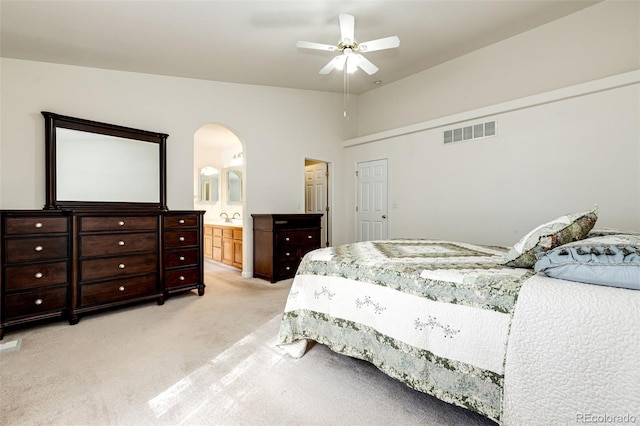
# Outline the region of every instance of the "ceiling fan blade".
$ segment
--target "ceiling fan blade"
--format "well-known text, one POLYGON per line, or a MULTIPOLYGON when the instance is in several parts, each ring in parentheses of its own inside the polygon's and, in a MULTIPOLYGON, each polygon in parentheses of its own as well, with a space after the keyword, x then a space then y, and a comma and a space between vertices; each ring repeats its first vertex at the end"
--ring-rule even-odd
POLYGON ((351 44, 354 40, 354 34, 355 20, 354 16, 347 14, 340 14, 339 16, 341 36, 341 41, 346 44, 351 44))
POLYGON ((318 50, 331 51, 336 51, 338 47, 330 45, 319 43, 303 41, 299 41, 295 44, 298 48, 302 48, 318 50))
POLYGON ((399 47, 400 41, 397 36, 392 36, 390 37, 383 38, 361 43, 358 46, 358 50, 362 52, 369 52, 386 49, 399 47))
POLYGON ((339 55, 335 57, 334 58, 318 72, 321 74, 327 74, 334 70, 335 69, 341 69, 343 68, 346 57, 343 55, 339 55))
POLYGON ((379 69, 371 62, 362 55, 361 54, 357 54, 355 55, 358 59, 357 66, 364 70, 367 74, 371 75, 376 73, 379 69))

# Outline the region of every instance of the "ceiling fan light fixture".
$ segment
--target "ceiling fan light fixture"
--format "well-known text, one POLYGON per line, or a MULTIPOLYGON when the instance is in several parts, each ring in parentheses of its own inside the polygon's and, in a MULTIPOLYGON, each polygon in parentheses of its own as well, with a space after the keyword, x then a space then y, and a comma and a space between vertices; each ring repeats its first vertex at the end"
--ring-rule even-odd
POLYGON ((301 41, 297 42, 297 47, 302 48, 327 51, 333 51, 337 50, 342 53, 335 57, 318 72, 321 74, 328 74, 333 70, 343 71, 344 97, 344 116, 348 117, 349 74, 353 73, 359 68, 366 72, 369 76, 375 74, 379 69, 361 53, 379 50, 395 48, 399 47, 400 41, 397 36, 392 36, 360 43, 356 43, 354 33, 355 19, 352 15, 346 14, 339 14, 341 41, 335 46, 320 43, 301 41))

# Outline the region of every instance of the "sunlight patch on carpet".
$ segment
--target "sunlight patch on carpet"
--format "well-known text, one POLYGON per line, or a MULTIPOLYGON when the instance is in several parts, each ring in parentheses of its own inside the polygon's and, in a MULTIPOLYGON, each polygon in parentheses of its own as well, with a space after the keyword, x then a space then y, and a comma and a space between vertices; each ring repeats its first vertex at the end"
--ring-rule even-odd
POLYGON ((211 360, 148 401, 148 405, 158 419, 170 418, 181 423, 189 423, 205 407, 211 408, 214 404, 225 412, 233 411, 240 401, 256 390, 249 388, 242 391, 229 393, 228 388, 243 376, 255 374, 255 367, 261 370, 266 370, 279 362, 286 354, 276 347, 277 332, 281 319, 280 313, 255 331, 241 339, 226 350, 211 360))

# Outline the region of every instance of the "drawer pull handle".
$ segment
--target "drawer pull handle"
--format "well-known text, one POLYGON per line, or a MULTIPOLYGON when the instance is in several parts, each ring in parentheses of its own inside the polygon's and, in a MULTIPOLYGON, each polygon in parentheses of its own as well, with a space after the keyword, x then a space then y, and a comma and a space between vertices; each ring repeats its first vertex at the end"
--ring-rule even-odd
POLYGON ((35 251, 39 252, 43 250, 43 246, 36 246, 35 249, 35 251))
POLYGON ((179 279, 180 281, 184 281, 185 279, 185 277, 184 276, 180 276, 179 279))
POLYGON ((290 253, 288 252, 285 253, 286 256, 290 256, 290 253))
POLYGON ((290 267, 288 266, 285 268, 288 272, 290 269, 290 267))
POLYGON ((286 236, 285 241, 290 241, 290 239, 291 238, 287 237, 286 236))
POLYGON ((125 287, 123 286, 121 286, 117 289, 121 292, 125 291, 125 287))
POLYGON ((119 246, 124 246, 125 244, 126 243, 122 240, 121 239, 118 243, 119 246))
POLYGON ((125 224, 125 222, 123 221, 118 221, 118 225, 120 226, 124 226, 125 224))
POLYGON ((42 278, 43 277, 43 273, 42 272, 38 272, 35 274, 35 278, 38 279, 42 278))
POLYGON ((308 235, 308 238, 311 239, 314 237, 312 235, 308 235))
POLYGON ((43 299, 39 298, 37 299, 36 299, 34 303, 36 304, 34 305, 41 305, 43 303, 43 299))
POLYGON ((185 237, 181 236, 179 237, 179 241, 184 242, 185 241, 185 237))
POLYGON ((180 261, 184 261, 185 259, 185 257, 184 256, 180 256, 179 259, 180 261))
POLYGON ((42 228, 43 224, 40 222, 38 222, 34 224, 35 228, 42 228))
POLYGON ((125 269, 125 264, 122 263, 118 265, 118 268, 123 269, 125 269))
POLYGON ((184 224, 185 222, 185 220, 184 219, 180 219, 179 222, 179 224, 184 224))

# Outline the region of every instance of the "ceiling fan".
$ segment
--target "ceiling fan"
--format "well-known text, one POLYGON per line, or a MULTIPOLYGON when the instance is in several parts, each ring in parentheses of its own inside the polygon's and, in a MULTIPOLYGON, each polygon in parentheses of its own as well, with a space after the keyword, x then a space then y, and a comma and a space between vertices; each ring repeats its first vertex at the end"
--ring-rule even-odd
POLYGON ((318 72, 321 74, 329 74, 333 69, 346 70, 349 74, 360 68, 370 75, 375 74, 379 69, 370 61, 361 54, 363 53, 399 47, 400 41, 397 36, 392 36, 360 43, 356 42, 354 34, 355 20, 354 16, 347 14, 339 14, 341 39, 337 46, 319 43, 303 41, 297 41, 296 47, 333 52, 339 51, 341 54, 335 57, 324 67, 318 72))

